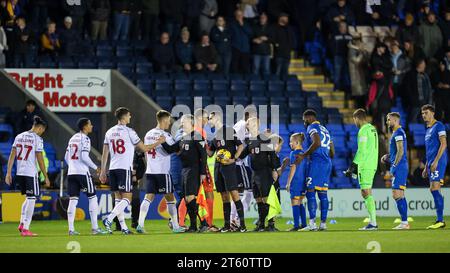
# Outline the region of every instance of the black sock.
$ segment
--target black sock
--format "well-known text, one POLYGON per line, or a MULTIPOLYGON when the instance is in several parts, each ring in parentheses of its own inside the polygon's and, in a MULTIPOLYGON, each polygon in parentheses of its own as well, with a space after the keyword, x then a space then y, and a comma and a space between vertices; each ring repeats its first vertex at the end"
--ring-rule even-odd
POLYGON ((269 210, 269 205, 265 203, 262 203, 262 217, 260 218, 261 224, 261 226, 264 226, 266 217, 267 217, 269 210))
POLYGON ((187 204, 187 208, 190 219, 190 228, 193 229, 197 229, 197 220, 198 208, 198 204, 196 203, 196 199, 193 199, 192 201, 187 204))
POLYGON ((264 203, 260 202, 259 204, 258 202, 258 206, 259 222, 259 226, 264 226, 265 219, 264 214, 264 207, 265 209, 264 203))
POLYGON ((229 202, 224 202, 223 205, 224 221, 224 226, 226 227, 230 227, 230 221, 231 207, 231 203, 229 202))
POLYGON ((239 200, 234 202, 235 204, 236 210, 240 220, 240 225, 241 227, 245 227, 245 221, 243 205, 241 201, 239 200))
POLYGON ((269 227, 270 226, 274 226, 275 225, 275 221, 274 218, 272 218, 268 220, 269 227))

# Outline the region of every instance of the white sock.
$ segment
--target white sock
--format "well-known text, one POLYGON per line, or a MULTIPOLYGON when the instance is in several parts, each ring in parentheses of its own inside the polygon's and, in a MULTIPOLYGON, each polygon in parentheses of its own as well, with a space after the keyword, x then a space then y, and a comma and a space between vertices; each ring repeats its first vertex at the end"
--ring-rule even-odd
POLYGON ((250 205, 253 195, 252 191, 244 190, 243 197, 242 196, 241 201, 243 205, 244 212, 247 212, 249 209, 250 205))
POLYGON ((36 197, 27 197, 27 201, 26 210, 24 221, 24 228, 25 230, 29 230, 29 229, 32 219, 34 212, 36 197))
POLYGON ((96 195, 95 195, 89 198, 89 210, 91 222, 91 226, 93 230, 97 230, 98 228, 98 200, 96 195))
POLYGON ((401 221, 401 224, 407 225, 408 223, 408 221, 401 221))
MULTIPOLYGON (((113 210, 110 214, 107 219, 110 222, 112 222, 115 217, 117 216, 118 219, 121 226, 122 230, 124 230, 128 229, 126 224, 125 222, 124 211, 126 207, 130 204, 130 201, 124 198, 118 203, 116 203, 116 205, 113 210)), ((116 199, 116 201, 118 200, 120 199, 116 199)))
POLYGON ((315 219, 310 219, 310 226, 315 226, 316 224, 315 223, 315 219))
POLYGON ((178 219, 178 215, 176 206, 176 202, 174 201, 166 201, 167 207, 169 214, 171 217, 171 222, 174 229, 178 229, 179 227, 178 219))
POLYGON ((138 221, 138 225, 142 227, 144 227, 145 220, 149 209, 151 202, 149 199, 145 198, 144 199, 141 204, 140 209, 139 217, 138 221))
POLYGON ((21 212, 20 224, 23 224, 24 222, 24 220, 26 216, 26 208, 28 201, 27 203, 27 198, 26 198, 23 203, 22 205, 21 212))
POLYGON ((67 211, 68 225, 69 231, 74 231, 74 224, 76 209, 78 203, 78 199, 79 198, 75 197, 70 198, 70 199, 67 211))
POLYGON ((231 202, 230 201, 231 205, 230 219, 231 221, 235 220, 239 226, 240 222, 237 216, 237 212, 236 207, 234 203, 235 202, 231 202))

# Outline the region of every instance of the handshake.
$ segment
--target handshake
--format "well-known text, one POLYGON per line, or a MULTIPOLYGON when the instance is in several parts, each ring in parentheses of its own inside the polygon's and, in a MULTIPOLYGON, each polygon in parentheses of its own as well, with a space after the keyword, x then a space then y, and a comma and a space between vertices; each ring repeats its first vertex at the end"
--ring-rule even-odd
POLYGON ((347 177, 352 177, 353 179, 357 179, 357 173, 358 165, 352 162, 348 169, 345 171, 343 171, 344 175, 347 177))

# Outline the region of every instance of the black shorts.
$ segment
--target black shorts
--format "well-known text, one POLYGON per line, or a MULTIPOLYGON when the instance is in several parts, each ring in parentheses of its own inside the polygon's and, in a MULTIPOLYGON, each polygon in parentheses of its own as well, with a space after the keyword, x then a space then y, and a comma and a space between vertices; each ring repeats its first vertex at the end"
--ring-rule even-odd
POLYGON ((252 188, 251 181, 251 177, 252 173, 251 168, 243 165, 237 165, 236 163, 236 168, 238 184, 238 188, 242 190, 251 190, 252 188))
POLYGON ((131 168, 130 170, 120 169, 109 170, 109 179, 110 183, 111 191, 118 192, 116 191, 130 193, 132 190, 132 182, 131 184, 132 176, 131 168))
POLYGON ((191 168, 183 168, 182 171, 182 179, 184 192, 185 196, 193 195, 197 196, 198 194, 199 189, 200 185, 200 174, 198 170, 195 170, 191 168))
POLYGON ((216 164, 214 170, 214 180, 216 187, 217 192, 221 193, 224 192, 230 192, 236 190, 238 190, 238 181, 236 169, 236 165, 235 164, 225 165, 220 164, 216 164))
POLYGON ((254 198, 261 198, 268 197, 271 187, 273 184, 272 171, 268 169, 267 170, 263 170, 253 171, 252 176, 252 180, 253 192, 254 198))
POLYGON ((95 187, 93 183, 92 178, 90 174, 85 174, 87 175, 68 175, 68 193, 70 197, 79 197, 80 195, 80 191, 85 193, 89 197, 94 196, 96 193, 95 187))
POLYGON ((163 194, 172 193, 174 192, 174 188, 171 176, 170 174, 146 174, 146 193, 159 194, 163 194))
POLYGON ((38 197, 40 194, 40 190, 39 181, 37 176, 33 177, 25 176, 21 176, 17 175, 15 178, 16 182, 20 189, 22 194, 30 197, 35 196, 33 197, 38 197))

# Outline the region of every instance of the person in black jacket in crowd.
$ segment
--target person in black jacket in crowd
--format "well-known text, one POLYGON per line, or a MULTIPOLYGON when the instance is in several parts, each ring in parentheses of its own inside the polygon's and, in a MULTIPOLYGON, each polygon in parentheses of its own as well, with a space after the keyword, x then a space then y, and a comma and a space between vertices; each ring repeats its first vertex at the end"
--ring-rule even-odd
POLYGON ((290 19, 286 13, 280 13, 278 20, 278 24, 274 27, 272 31, 271 40, 274 46, 274 55, 276 66, 276 75, 280 77, 282 80, 286 80, 288 75, 288 70, 290 63, 291 55, 291 51, 294 46, 294 35, 288 24, 290 19))
POLYGON ((70 57, 76 55, 78 40, 80 34, 77 30, 73 28, 73 22, 71 17, 68 16, 64 18, 64 24, 63 28, 59 31, 59 35, 61 44, 62 55, 70 57))
POLYGON ((14 58, 14 64, 16 68, 24 68, 29 66, 31 62, 31 56, 30 51, 34 38, 33 34, 27 26, 25 18, 21 17, 16 20, 16 25, 14 29, 14 45, 9 47, 13 50, 14 58))
POLYGON ((232 57, 232 69, 231 69, 233 73, 243 73, 247 74, 250 73, 250 46, 252 34, 252 30, 249 24, 244 21, 243 11, 239 10, 235 10, 235 18, 231 22, 229 28, 231 35, 232 57))
POLYGON ((339 23, 339 34, 334 35, 332 48, 334 57, 334 78, 335 90, 345 91, 348 96, 350 92, 350 80, 348 62, 347 58, 348 54, 348 45, 352 40, 352 36, 348 32, 348 28, 346 23, 343 21, 339 23))
POLYGON ((190 0, 184 2, 184 6, 183 10, 184 16, 184 24, 189 30, 191 34, 191 38, 195 40, 197 40, 200 38, 199 23, 201 12, 203 8, 204 4, 204 0, 190 0))
POLYGON ((213 72, 217 70, 218 57, 217 52, 214 46, 210 42, 209 37, 207 33, 203 33, 200 39, 200 43, 197 44, 194 49, 194 57, 196 65, 196 69, 199 71, 206 71, 213 72))
POLYGON ((25 109, 18 113, 16 120, 16 133, 18 133, 26 131, 31 129, 33 125, 34 121, 34 116, 37 116, 42 117, 42 115, 41 111, 36 104, 37 103, 33 100, 28 100, 26 103, 25 109))
POLYGON ((163 32, 160 37, 160 41, 156 43, 153 47, 152 52, 152 59, 157 72, 160 72, 164 73, 168 72, 172 72, 175 63, 175 59, 174 50, 172 45, 170 41, 169 33, 163 32))
POLYGON ((259 75, 261 69, 262 74, 265 75, 270 74, 270 56, 271 52, 270 41, 270 28, 267 15, 263 12, 260 16, 258 24, 254 26, 253 31, 252 47, 253 59, 253 72, 255 75, 259 75))
POLYGON ((152 42, 156 40, 159 34, 159 28, 158 30, 159 22, 160 4, 160 0, 142 0, 143 8, 143 13, 142 17, 143 23, 143 28, 142 39, 147 42, 150 41, 152 42))
POLYGON ((83 34, 84 32, 84 18, 88 10, 88 0, 80 0, 76 1, 70 0, 62 0, 62 7, 72 19, 72 27, 79 33, 83 34))
POLYGON ((136 40, 140 40, 141 36, 140 35, 141 23, 141 19, 143 11, 143 5, 142 0, 129 0, 130 4, 130 39, 135 41, 136 40))
POLYGON ((162 16, 164 23, 163 29, 168 33, 171 39, 175 39, 178 37, 181 27, 182 22, 183 24, 183 16, 184 0, 161 0, 160 3, 160 9, 161 11, 160 15, 162 16))
POLYGON ((432 75, 432 81, 434 92, 435 90, 434 96, 434 100, 436 103, 436 113, 439 113, 441 115, 441 119, 446 122, 450 122, 450 70, 447 69, 444 60, 441 60, 438 70, 432 75))
POLYGON ((113 40, 127 40, 129 31, 130 19, 130 2, 127 0, 112 0, 111 5, 112 3, 113 11, 114 24, 113 33, 113 40))
POLYGON ((230 70, 232 56, 231 43, 231 34, 226 24, 225 18, 222 16, 217 17, 216 25, 212 29, 210 34, 210 38, 214 45, 220 57, 220 69, 224 74, 228 74, 230 70))
POLYGON ((110 0, 92 0, 89 6, 89 10, 91 25, 91 29, 90 36, 93 41, 98 40, 96 39, 103 40, 107 40, 107 31, 108 25, 111 9, 110 0))

